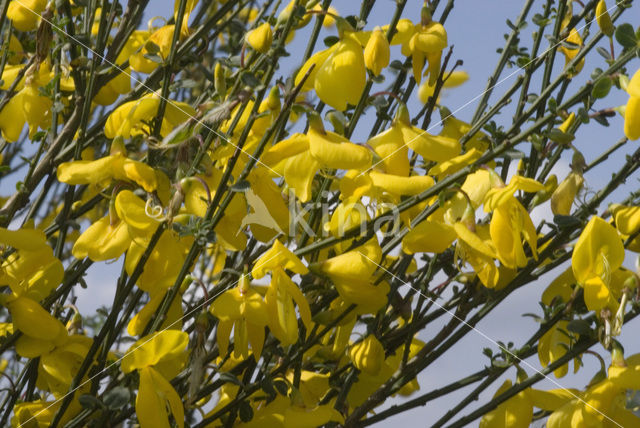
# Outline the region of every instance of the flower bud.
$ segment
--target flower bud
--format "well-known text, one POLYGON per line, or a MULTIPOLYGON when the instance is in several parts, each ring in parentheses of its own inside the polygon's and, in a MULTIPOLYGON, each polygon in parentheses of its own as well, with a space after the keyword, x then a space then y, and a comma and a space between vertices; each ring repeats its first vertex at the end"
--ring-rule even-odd
POLYGON ((253 30, 249 31, 246 35, 245 39, 248 44, 255 50, 263 54, 267 52, 271 46, 273 39, 273 33, 271 27, 268 23, 264 23, 259 26, 253 30))
POLYGON ((600 0, 597 5, 595 11, 597 23, 600 29, 603 33, 611 38, 614 32, 614 27, 606 5, 605 0, 600 0))
POLYGON ((371 375, 377 375, 380 371, 384 362, 385 354, 382 344, 378 341, 374 335, 369 335, 362 341, 355 344, 350 348, 348 353, 349 357, 356 368, 365 373, 371 375))
POLYGON ((219 62, 217 62, 214 69, 214 86, 217 93, 220 97, 224 98, 226 94, 227 90, 225 71, 223 65, 219 62))
POLYGON ((385 67, 389 64, 390 58, 390 49, 388 41, 382 31, 379 28, 373 31, 366 45, 364 52, 364 59, 366 67, 377 77, 385 67))
POLYGON ((572 171, 567 177, 557 188, 553 193, 551 197, 551 208, 554 215, 569 215, 570 213, 573 202, 577 194, 582 187, 584 180, 581 174, 572 171))

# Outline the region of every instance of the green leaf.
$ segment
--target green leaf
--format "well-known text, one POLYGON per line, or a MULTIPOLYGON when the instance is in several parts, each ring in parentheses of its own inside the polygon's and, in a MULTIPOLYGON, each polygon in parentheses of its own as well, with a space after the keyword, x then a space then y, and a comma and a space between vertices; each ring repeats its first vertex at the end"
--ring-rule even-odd
POLYGON ((104 396, 104 403, 108 408, 113 410, 118 409, 124 406, 129 402, 131 398, 131 394, 128 388, 118 386, 107 392, 104 396))
POLYGON ((576 333, 582 335, 591 335, 593 330, 592 329, 589 322, 585 320, 571 320, 567 325, 566 329, 570 332, 576 333))
POLYGON ((581 221, 575 217, 566 215, 555 215, 553 219, 554 223, 560 228, 567 228, 577 226, 581 225, 581 221))
POLYGON ((609 51, 602 47, 597 47, 596 50, 605 60, 609 61, 612 59, 609 51))
POLYGON ((97 398, 91 395, 86 394, 82 394, 78 399, 78 400, 82 407, 92 410, 102 408, 104 407, 103 403, 97 398))
POLYGON ((637 46, 637 40, 636 35, 634 29, 632 25, 628 23, 620 24, 616 29, 615 36, 616 41, 626 49, 628 48, 632 48, 637 46))
POLYGON ((219 375, 220 380, 227 383, 232 383, 241 387, 242 388, 244 388, 244 385, 237 377, 230 373, 226 372, 221 372, 219 375))
POLYGON ((592 96, 597 99, 602 98, 608 95, 612 86, 612 81, 609 77, 605 77, 595 82, 592 89, 592 96))
POLYGON ((572 135, 564 132, 557 128, 552 128, 548 133, 548 138, 552 141, 559 144, 564 145, 568 145, 576 138, 572 135))
POLYGON ((238 412, 240 419, 244 422, 248 422, 252 419, 254 415, 253 410, 250 404, 246 401, 242 401, 239 407, 238 412))
POLYGON ((250 184, 247 180, 243 180, 236 183, 231 186, 231 191, 233 192, 240 193, 244 192, 250 188, 250 184))
POLYGON ((145 48, 148 53, 151 54, 159 54, 161 51, 160 47, 155 43, 152 41, 147 41, 145 44, 145 48))
POLYGON ((241 81, 242 81, 244 85, 254 88, 260 85, 261 81, 252 73, 250 72, 246 72, 241 75, 241 81))
POLYGON ((273 384, 276 390, 282 395, 286 395, 288 392, 288 387, 287 383, 282 380, 274 380, 273 384))
POLYGON ((324 38, 323 42, 326 47, 330 47, 332 46, 339 41, 339 38, 336 36, 329 36, 325 38, 324 38))

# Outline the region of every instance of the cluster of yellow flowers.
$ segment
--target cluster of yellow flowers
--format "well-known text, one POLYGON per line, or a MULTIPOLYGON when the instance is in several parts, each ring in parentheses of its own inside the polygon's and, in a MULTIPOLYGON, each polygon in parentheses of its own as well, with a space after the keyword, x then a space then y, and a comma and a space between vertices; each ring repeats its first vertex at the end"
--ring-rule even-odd
MULTIPOLYGON (((389 67, 392 46, 399 45, 424 104, 441 87, 461 85, 469 76, 457 70, 443 80, 442 56, 449 43, 445 27, 433 19, 426 4, 418 22, 403 18, 368 31, 314 1, 292 1, 270 19, 259 9, 241 10, 250 28, 242 40, 241 66, 218 60, 199 104, 165 99, 170 92, 148 92, 130 101, 121 97, 131 92, 131 73, 148 75, 168 64, 173 49, 193 34, 188 21, 198 6, 198 0, 175 0, 173 17, 161 26, 131 32, 116 56, 117 72, 90 99, 92 120, 107 110, 99 138, 88 144, 75 134, 76 157, 57 157, 51 178, 69 186, 69 196, 37 225, 30 219, 18 228, 0 228, 0 286, 7 287, 0 300, 10 316, 0 327, 1 336, 14 336, 16 355, 34 361, 39 398, 14 404, 12 426, 49 426, 61 409, 63 425, 84 411, 79 396, 97 394, 88 370, 79 368, 108 363, 114 379, 136 392, 135 413, 140 427, 185 427, 185 410, 199 409, 209 426, 226 426, 216 415, 241 399, 249 403, 251 416, 237 426, 306 427, 340 423, 426 349, 413 329, 397 348, 387 348, 393 339, 381 333, 381 322, 407 326, 413 315, 393 307, 398 285, 391 282, 387 270, 406 261, 408 273, 417 271, 425 252, 432 261, 451 256, 455 281, 478 285, 482 293, 505 289, 523 268, 555 261, 543 251, 548 243, 529 215, 533 207, 545 205, 556 216, 570 216, 584 185, 585 160, 576 148, 571 172, 560 181, 552 174, 544 183, 526 175, 522 159, 515 174, 498 174, 500 165, 486 153, 497 144, 493 136, 457 118, 433 99, 443 118, 440 132, 431 133, 415 124, 405 103, 397 99, 395 115, 361 144, 352 140, 353 107, 370 103, 369 86, 389 67), (79 325, 79 309, 66 325, 59 319, 62 308, 52 304, 75 279, 65 276, 65 261, 111 262, 123 256, 123 278, 132 278, 146 302, 133 301, 122 321, 133 344, 125 351, 111 346, 94 342, 79 325), (338 31, 332 45, 309 56, 287 84, 246 85, 240 97, 237 88, 253 64, 268 64, 315 14, 338 31), (295 224, 291 208, 323 202, 323 189, 332 193, 327 217, 301 216, 335 240, 312 254, 300 250, 310 235, 295 224), (235 376, 264 359, 262 374, 285 386, 272 393, 246 388, 253 372, 226 383, 223 373, 235 376), (414 197, 420 200, 379 230, 350 241, 341 237, 372 222, 414 197), (182 399, 184 371, 193 375, 191 388, 218 378, 218 403, 210 404, 211 394, 182 399), (76 233, 61 233, 57 216, 73 212, 88 225, 76 233), (305 106, 313 95, 332 109, 334 131, 327 130, 320 113, 305 106), (351 368, 357 373, 344 397, 336 393, 334 373, 351 368), (391 255, 380 235, 394 226, 404 228, 397 240, 399 255, 391 255), (201 342, 189 340, 192 333, 201 340, 215 329, 211 357, 205 365, 201 342), (185 305, 183 296, 196 296, 199 284, 207 290, 197 306, 185 305), (307 113, 308 127, 289 133, 301 110, 307 113), (423 196, 464 170, 456 185, 423 196), (202 308, 195 324, 182 322, 202 308), (61 406, 69 392, 74 396, 66 409, 61 406), (162 163, 151 161, 169 153, 162 163)), ((612 204, 605 216, 592 215, 572 246, 571 266, 547 286, 541 299, 545 306, 573 302, 581 292, 586 306, 606 328, 601 341, 609 347, 620 334, 628 303, 637 291, 637 274, 623 267, 626 249, 640 253, 640 206, 612 204)), ((584 391, 524 389, 484 416, 479 426, 486 428, 530 426, 534 407, 549 412, 548 427, 640 426, 640 419, 624 406, 626 390, 640 389, 640 356, 624 359, 616 347, 609 373, 600 372, 584 391)), ((26 123, 29 140, 53 127, 54 101, 66 109, 72 107, 79 83, 73 79, 74 67, 26 50, 12 33, 0 89, 14 93, 0 109, 0 131, 7 142, 19 144, 26 123), (57 99, 46 92, 50 87, 58 88, 57 99)), ((52 2, 41 0, 11 0, 6 14, 14 29, 25 34, 51 24, 37 15, 53 14, 52 2)), ((569 319, 563 318, 542 335, 536 351, 544 368, 566 355, 579 336, 568 332, 569 319)), ((630 98, 624 112, 624 133, 631 140, 640 138, 640 70, 625 85, 630 98)), ((559 48, 569 65, 581 51, 584 42, 575 27, 568 28, 573 14, 570 9, 559 25, 570 45, 559 48)), ((556 131, 573 139, 577 112, 563 112, 556 131)), ((95 9, 89 39, 102 35, 108 11, 95 9)), ((613 27, 602 0, 596 9, 602 31, 611 38, 613 27)), ((406 396, 421 388, 414 374, 393 391, 406 396)), ((582 70, 584 58, 567 73, 570 78, 582 70)), ((567 363, 554 371, 557 378, 568 374, 567 363)), ((213 14, 228 2, 218 1, 206 13, 213 14)), ((513 386, 508 380, 496 392, 497 396, 513 386)), ((232 21, 237 15, 228 11, 221 16, 232 21)))

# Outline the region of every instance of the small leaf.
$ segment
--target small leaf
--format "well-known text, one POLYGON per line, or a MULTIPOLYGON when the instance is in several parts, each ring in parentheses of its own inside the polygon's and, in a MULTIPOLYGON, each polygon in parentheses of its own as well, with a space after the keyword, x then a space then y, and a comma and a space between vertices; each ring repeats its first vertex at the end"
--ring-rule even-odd
POLYGON ((226 372, 221 372, 219 375, 220 380, 227 383, 232 383, 241 387, 242 388, 244 388, 244 385, 237 377, 230 373, 226 372))
POLYGON ((78 399, 79 402, 84 408, 92 410, 97 409, 104 407, 104 406, 101 401, 97 398, 91 395, 86 394, 82 394, 78 399))
POLYGON ((145 48, 148 53, 151 54, 159 54, 161 51, 160 47, 155 43, 152 41, 147 41, 145 44, 145 48))
POLYGON ((555 215, 553 219, 554 223, 560 228, 567 228, 577 226, 581 224, 580 220, 573 216, 561 215, 555 215))
POLYGON ((336 36, 329 36, 325 38, 324 38, 323 42, 326 47, 330 47, 332 46, 339 41, 339 38, 336 36))
POLYGON ((236 183, 234 183, 231 187, 231 191, 233 192, 240 193, 244 192, 250 188, 250 184, 247 180, 243 180, 236 183))
POLYGON ((609 61, 612 59, 609 51, 602 47, 597 47, 596 50, 605 60, 609 61))
POLYGON ((153 62, 160 64, 162 64, 164 60, 163 59, 162 57, 156 54, 144 54, 143 57, 153 62))
POLYGON ((585 320, 572 320, 567 324, 566 329, 570 332, 576 333, 582 335, 592 335, 592 329, 589 322, 585 320))
POLYGON ((251 421, 254 415, 253 410, 250 404, 246 401, 242 401, 240 404, 238 411, 239 416, 242 421, 246 423, 247 422, 251 421))
POLYGON ((119 386, 114 388, 106 393, 104 396, 104 403, 108 408, 113 410, 118 409, 126 405, 130 400, 131 394, 128 388, 123 387, 119 386))
POLYGON ((278 393, 282 395, 286 395, 288 392, 288 387, 287 383, 282 380, 274 380, 273 384, 278 393))
POLYGON ((241 79, 243 83, 247 86, 254 88, 260 85, 261 81, 252 73, 250 72, 246 72, 241 75, 241 79))
POLYGON ((619 44, 625 48, 631 48, 636 47, 637 43, 636 35, 634 29, 632 25, 628 23, 624 23, 616 28, 615 34, 615 38, 619 44))
POLYGON ((592 89, 592 96, 595 98, 603 98, 608 95, 612 86, 612 80, 607 77, 602 78, 596 81, 592 89))
POLYGON ((573 135, 566 133, 557 128, 552 128, 548 133, 548 138, 552 141, 559 144, 566 145, 570 144, 575 138, 573 135))

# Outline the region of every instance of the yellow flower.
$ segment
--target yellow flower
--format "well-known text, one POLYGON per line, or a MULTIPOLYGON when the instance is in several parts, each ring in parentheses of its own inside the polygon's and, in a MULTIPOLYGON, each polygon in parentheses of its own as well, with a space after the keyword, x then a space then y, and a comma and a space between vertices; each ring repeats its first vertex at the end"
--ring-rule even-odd
POLYGON ((554 215, 569 215, 576 196, 583 186, 584 180, 581 173, 573 171, 558 186, 551 196, 551 208, 554 215))
MULTIPOLYGON (((428 70, 424 73, 429 75, 429 85, 434 84, 440 72, 442 51, 447 47, 448 43, 446 30, 440 23, 433 21, 429 18, 429 22, 425 24, 418 24, 414 27, 414 31, 408 43, 408 49, 412 57, 413 72, 416 82, 420 85, 422 77, 422 70, 426 61, 429 63, 428 70)), ((404 45, 402 49, 406 52, 404 45)))
MULTIPOLYGON (((136 32, 137 43, 137 52, 130 54, 129 61, 132 69, 142 73, 151 73, 158 67, 159 63, 145 57, 145 55, 154 54, 159 55, 162 60, 166 60, 169 56, 175 27, 175 25, 166 25, 157 29, 151 33, 150 31, 136 32), (149 45, 156 45, 159 52, 149 51, 149 45)), ((179 39, 182 40, 189 35, 188 22, 191 13, 197 4, 197 0, 189 0, 187 3, 184 16, 182 22, 179 39)), ((174 3, 174 20, 177 14, 180 1, 176 0, 174 3)))
POLYGON ((426 175, 422 176, 417 175, 409 177, 397 176, 397 175, 381 173, 376 171, 371 171, 369 174, 374 187, 380 190, 388 193, 396 197, 410 195, 416 195, 421 193, 434 185, 435 183, 431 177, 426 175))
POLYGON ((185 419, 184 414, 184 410, 181 398, 170 383, 157 371, 151 367, 144 367, 138 370, 139 374, 139 387, 135 405, 137 417, 141 428, 153 428, 158 427, 167 428, 171 427, 168 416, 167 407, 171 410, 171 414, 176 422, 178 427, 183 428, 185 419))
POLYGON ((35 30, 38 26, 39 20, 39 16, 44 10, 47 4, 47 0, 14 0, 9 3, 7 11, 7 17, 11 20, 14 27, 20 31, 30 31, 35 30))
MULTIPOLYGON (((568 321, 561 320, 554 324, 540 339, 538 346, 538 355, 541 365, 545 367, 560 358, 564 355, 577 338, 572 333, 567 330, 568 321)), ((554 375, 558 378, 565 376, 568 371, 568 364, 565 364, 554 371, 554 375)), ((579 365, 577 362, 574 366, 577 371, 579 365)))
MULTIPOLYGON (((531 388, 527 388, 497 406, 497 408, 484 415, 479 424, 479 428, 526 428, 530 426, 533 416, 533 405, 531 397, 531 388)), ((513 386, 511 380, 507 379, 495 393, 494 397, 498 396, 513 386)))
POLYGON ((216 299, 210 309, 211 313, 219 319, 216 336, 220 355, 226 355, 228 348, 231 331, 234 330, 234 356, 237 358, 241 356, 245 359, 249 357, 248 345, 250 344, 256 361, 260 358, 265 336, 265 327, 269 320, 269 316, 267 306, 259 293, 251 289, 247 275, 242 275, 237 287, 226 291, 216 299))
POLYGON ((393 125, 397 126, 402 135, 403 143, 409 148, 420 155, 424 160, 440 162, 447 161, 456 156, 460 153, 461 147, 460 143, 457 139, 444 136, 432 135, 425 131, 412 125, 410 121, 408 109, 402 103, 398 109, 393 125))
POLYGON ((451 245, 457 236, 452 226, 444 223, 443 221, 427 219, 416 226, 406 234, 402 241, 402 248, 405 253, 410 254, 417 252, 424 252, 441 253, 447 250, 451 245))
POLYGON ((387 303, 388 284, 383 282, 376 286, 372 283, 373 275, 378 268, 382 256, 380 247, 377 240, 373 239, 355 249, 310 266, 311 271, 330 277, 339 294, 346 302, 351 303, 365 305, 374 313, 387 303))
POLYGON ((410 165, 408 157, 408 147, 405 143, 401 128, 394 122, 390 128, 378 134, 370 139, 367 143, 381 159, 377 166, 382 167, 386 173, 401 176, 408 176, 410 171, 410 165))
POLYGON ((287 346, 296 343, 299 337, 298 328, 298 322, 294 306, 294 302, 298 307, 298 311, 301 319, 308 331, 311 327, 311 314, 308 302, 300 290, 296 285, 286 274, 282 268, 279 267, 272 271, 272 278, 265 297, 266 304, 269 315, 269 324, 272 334, 280 341, 282 346, 287 346))
POLYGON ((366 67, 376 76, 380 75, 381 71, 389 64, 390 58, 390 47, 385 34, 379 29, 374 30, 365 47, 364 54, 364 59, 366 67))
POLYGON ((340 111, 346 110, 347 104, 356 105, 359 101, 366 84, 366 74, 363 48, 352 30, 342 30, 340 41, 329 48, 312 55, 304 64, 296 76, 295 83, 299 84, 304 76, 311 66, 315 65, 302 90, 314 88, 319 98, 328 105, 340 111))
POLYGON ((523 238, 529 245, 535 259, 537 259, 537 235, 535 227, 526 210, 522 205, 515 197, 511 197, 494 209, 490 225, 490 231, 491 237, 496 249, 497 255, 502 264, 511 269, 526 266, 527 260, 522 242, 523 238))
POLYGON ((483 153, 479 150, 475 148, 472 148, 464 154, 454 157, 449 160, 439 163, 433 167, 428 172, 429 175, 437 177, 438 179, 442 179, 449 175, 450 175, 473 163, 480 158, 483 153))
POLYGON ((36 301, 42 300, 55 288, 59 285, 63 278, 64 270, 61 261, 54 256, 52 248, 47 245, 45 234, 40 230, 24 228, 13 231, 0 227, 0 244, 7 245, 17 250, 7 257, 0 265, 0 285, 8 285, 16 296, 23 296, 36 301))
POLYGON ((121 364, 122 373, 129 373, 137 369, 139 376, 139 386, 136 401, 136 413, 141 427, 170 427, 167 410, 168 406, 179 428, 184 426, 184 411, 181 399, 169 381, 182 371, 188 358, 187 350, 189 338, 186 333, 175 330, 164 330, 140 339, 131 346, 123 358, 121 364))
MULTIPOLYGON (((105 136, 110 139, 120 136, 127 139, 137 135, 148 135, 151 131, 149 127, 146 123, 153 122, 157 114, 160 103, 159 95, 150 94, 140 98, 140 99, 128 102, 115 109, 108 117, 105 126, 105 136)), ((166 108, 161 128, 160 135, 164 136, 168 134, 177 126, 187 121, 196 114, 195 109, 186 103, 170 101, 166 104, 166 108)))
POLYGON ((280 141, 264 153, 262 161, 278 173, 283 175, 287 184, 301 202, 307 202, 311 197, 311 191, 312 183, 316 173, 320 168, 351 169, 365 170, 372 163, 372 154, 367 148, 350 142, 348 139, 333 132, 325 130, 321 120, 318 116, 310 116, 310 128, 307 135, 296 133, 286 140, 280 141))
POLYGON ((550 306, 555 298, 559 298, 563 302, 568 302, 573 294, 573 286, 575 285, 576 281, 574 277, 572 268, 569 267, 549 284, 542 295, 541 300, 544 304, 550 306))
POLYGON ((26 84, 18 93, 13 96, 0 112, 0 129, 4 138, 10 142, 14 142, 18 140, 26 122, 29 126, 29 138, 33 138, 38 129, 45 129, 49 127, 51 119, 50 111, 53 103, 48 97, 40 95, 38 87, 32 82, 31 84, 26 84))
POLYGON ((640 69, 633 76, 626 89, 630 96, 625 109, 624 120, 624 131, 626 136, 631 140, 635 140, 640 138, 640 69))
POLYGON ((255 263, 251 273, 254 278, 259 279, 265 276, 266 273, 281 269, 287 269, 302 275, 308 273, 308 269, 297 256, 296 256, 278 240, 275 240, 271 248, 264 253, 255 263))
MULTIPOLYGON (((569 64, 575 57, 579 52, 583 45, 582 39, 579 33, 576 28, 572 28, 569 33, 569 36, 565 40, 570 43, 578 46, 574 48, 561 45, 558 50, 565 55, 565 66, 569 64)), ((575 69, 575 73, 570 73, 569 76, 571 77, 581 71, 584 65, 585 61, 584 56, 574 67, 575 69)))
POLYGON ((237 424, 240 428, 262 428, 266 427, 279 428, 288 428, 292 427, 301 428, 313 428, 324 425, 332 421, 344 424, 344 418, 333 406, 333 404, 316 405, 307 407, 304 403, 293 402, 291 398, 278 394, 276 398, 267 404, 260 403, 254 411, 253 417, 250 422, 237 424))
POLYGON ((598 216, 593 216, 582 232, 574 248, 572 258, 572 266, 574 275, 577 281, 584 289, 584 300, 589 310, 599 310, 612 303, 613 298, 610 287, 612 273, 620 267, 624 259, 624 246, 615 228, 598 216))
POLYGON ((608 12, 607 6, 605 0, 599 0, 595 10, 595 14, 598 26, 603 33, 609 37, 612 37, 615 29, 612 22, 611 18, 608 12))
MULTIPOLYGON (((453 70, 450 75, 445 75, 449 77, 444 81, 443 88, 452 88, 457 87, 461 85, 466 82, 469 78, 469 74, 465 71, 453 70)), ((425 81, 419 86, 418 93, 418 97, 420 101, 424 104, 426 104, 430 96, 434 95, 435 89, 435 82, 425 81)), ((435 102, 439 103, 439 99, 435 102)))
POLYGON ((505 186, 499 176, 492 170, 489 171, 492 182, 492 187, 486 194, 484 200, 484 212, 491 212, 501 205, 510 201, 516 191, 518 190, 530 193, 536 192, 545 188, 539 181, 518 175, 512 177, 508 185, 505 186))
POLYGON ((114 259, 123 254, 130 246, 131 240, 126 223, 118 220, 113 226, 109 216, 105 216, 91 225, 80 236, 76 241, 72 249, 72 255, 78 259, 86 257, 94 261, 102 261, 114 259))
POLYGON ((121 364, 121 368, 124 373, 128 373, 146 367, 153 367, 167 379, 171 379, 180 373, 186 363, 188 355, 186 351, 189 340, 187 333, 175 330, 165 330, 142 338, 135 342, 129 349, 123 358, 121 364))
POLYGON ((360 341, 352 345, 351 346, 348 352, 349 357, 356 368, 361 371, 369 375, 375 376, 380 372, 385 358, 385 352, 383 346, 373 334, 370 334, 360 341))
POLYGON ((273 39, 273 33, 270 24, 266 22, 256 28, 250 31, 245 35, 245 39, 248 44, 255 50, 263 54, 267 52, 271 46, 273 39))
POLYGON ((325 131, 323 127, 318 126, 321 122, 312 121, 308 132, 309 142, 309 150, 312 156, 325 168, 346 169, 365 169, 371 164, 372 156, 367 148, 351 143, 348 139, 330 131, 325 131))

